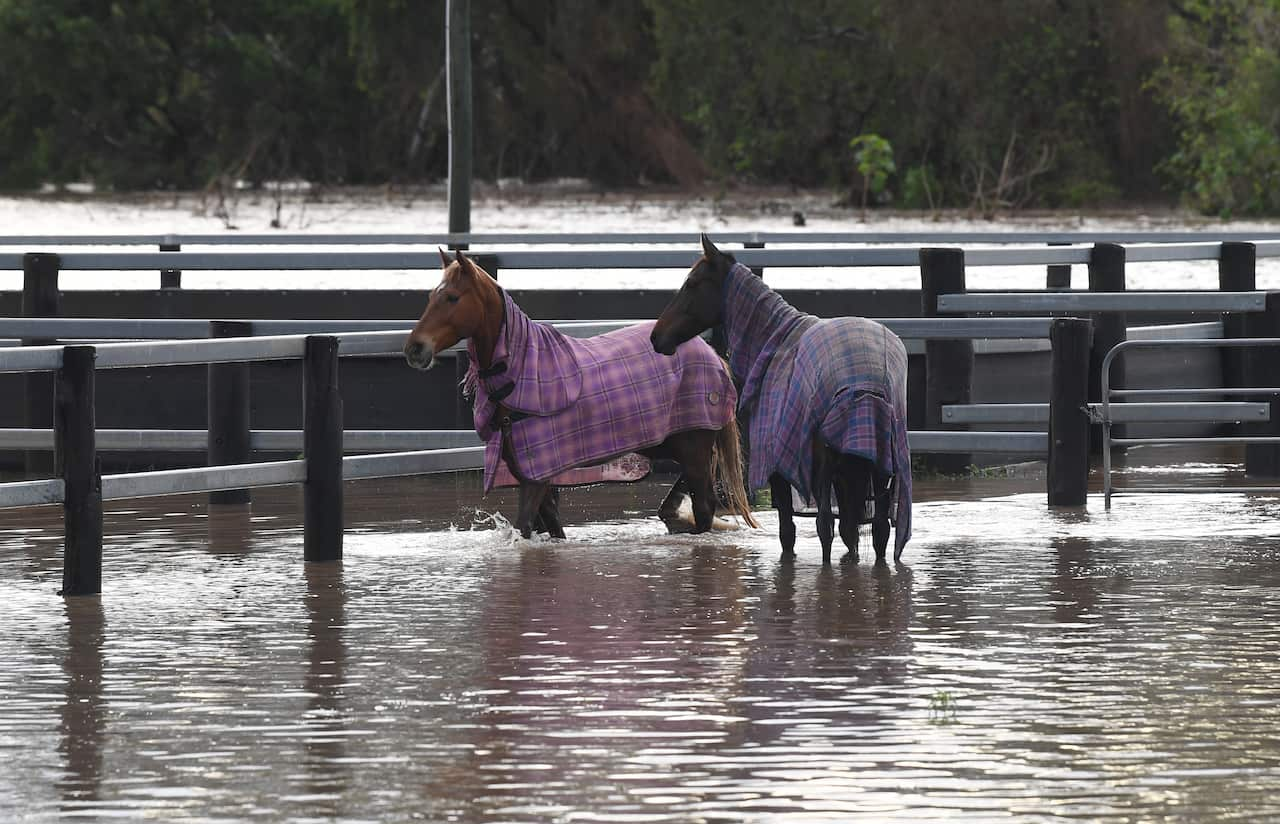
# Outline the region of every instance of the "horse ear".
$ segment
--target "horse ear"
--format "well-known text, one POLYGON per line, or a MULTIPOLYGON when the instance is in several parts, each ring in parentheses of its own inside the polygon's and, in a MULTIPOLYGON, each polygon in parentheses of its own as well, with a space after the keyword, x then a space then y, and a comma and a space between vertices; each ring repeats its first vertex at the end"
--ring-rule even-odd
POLYGON ((438 251, 441 259, 443 268, 447 269, 451 262, 446 251, 442 247, 438 247, 438 251))
POLYGON ((718 258, 722 253, 715 246, 706 234, 702 232, 701 239, 704 254, 707 258, 712 259, 718 258))
POLYGON ((460 266, 461 271, 468 274, 474 275, 475 269, 473 262, 460 250, 455 250, 455 259, 460 266))

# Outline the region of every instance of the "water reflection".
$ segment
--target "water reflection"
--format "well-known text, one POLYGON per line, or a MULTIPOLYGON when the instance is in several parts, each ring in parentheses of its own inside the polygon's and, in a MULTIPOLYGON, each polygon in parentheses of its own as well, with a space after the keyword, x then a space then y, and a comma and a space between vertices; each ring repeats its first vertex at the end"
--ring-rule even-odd
POLYGON ((57 783, 62 799, 62 812, 67 815, 76 815, 84 808, 100 800, 103 775, 103 747, 107 722, 103 692, 103 650, 106 632, 106 624, 100 595, 62 599, 66 619, 67 639, 62 661, 64 686, 58 721, 59 750, 64 768, 57 783))
POLYGON ((309 802, 317 814, 336 816, 342 814, 341 805, 348 778, 348 770, 344 762, 347 754, 344 734, 348 721, 344 698, 347 652, 344 636, 346 625, 346 596, 342 562, 303 563, 306 584, 305 599, 307 649, 307 666, 303 686, 307 699, 302 721, 306 729, 303 760, 309 802))

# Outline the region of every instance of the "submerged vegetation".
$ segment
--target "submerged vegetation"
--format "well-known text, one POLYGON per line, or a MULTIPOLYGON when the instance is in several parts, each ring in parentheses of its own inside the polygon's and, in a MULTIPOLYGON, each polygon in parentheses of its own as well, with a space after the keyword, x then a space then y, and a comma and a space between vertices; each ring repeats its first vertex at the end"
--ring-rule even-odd
MULTIPOLYGON (((720 180, 830 187, 850 206, 960 207, 984 214, 1027 207, 1075 207, 1176 199, 1209 213, 1280 214, 1280 0, 962 0, 946 3, 904 3, 887 0, 472 0, 476 172, 483 179, 582 177, 606 186, 720 180)), ((112 189, 207 188, 285 179, 354 184, 439 180, 447 169, 443 0, 275 0, 247 5, 188 0, 85 3, 80 0, 0 0, 0 185, 11 187, 84 180, 112 189)))

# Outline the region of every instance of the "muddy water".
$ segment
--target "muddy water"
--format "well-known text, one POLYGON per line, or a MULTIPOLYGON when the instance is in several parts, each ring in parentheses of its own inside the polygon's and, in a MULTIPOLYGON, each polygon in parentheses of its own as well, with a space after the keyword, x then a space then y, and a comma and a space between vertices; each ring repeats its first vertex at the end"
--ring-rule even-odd
MULTIPOLYGON (((0 512, 0 819, 315 820, 536 821, 1257 821, 1280 816, 1280 628, 1280 499, 1249 495, 1120 497, 1111 510, 1047 512, 1040 478, 918 483, 917 533, 900 566, 819 565, 812 521, 803 521, 797 562, 779 564, 771 516, 762 532, 669 538, 648 514, 662 496, 656 483, 566 495, 569 540, 521 542, 500 519, 477 513, 473 481, 410 479, 349 485, 346 559, 330 565, 303 565, 296 490, 260 491, 253 507, 208 509, 196 495, 118 505, 110 510, 102 597, 61 600, 57 510, 0 512)), ((512 511, 509 497, 483 501, 487 511, 512 511)))

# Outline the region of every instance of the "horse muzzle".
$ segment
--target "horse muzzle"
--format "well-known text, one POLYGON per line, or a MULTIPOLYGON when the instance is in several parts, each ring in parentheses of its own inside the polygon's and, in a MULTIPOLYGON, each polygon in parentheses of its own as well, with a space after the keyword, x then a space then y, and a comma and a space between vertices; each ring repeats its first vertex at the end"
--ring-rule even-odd
POLYGON ((416 369, 427 370, 435 366, 438 362, 432 347, 420 342, 411 340, 404 345, 403 353, 408 364, 416 369))
POLYGON ((664 329, 656 327, 652 331, 650 337, 651 344, 655 352, 665 355, 670 356, 674 354, 678 345, 675 335, 670 334, 664 329))

